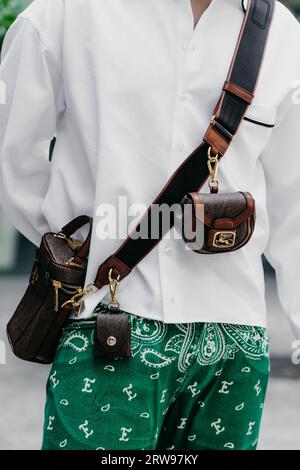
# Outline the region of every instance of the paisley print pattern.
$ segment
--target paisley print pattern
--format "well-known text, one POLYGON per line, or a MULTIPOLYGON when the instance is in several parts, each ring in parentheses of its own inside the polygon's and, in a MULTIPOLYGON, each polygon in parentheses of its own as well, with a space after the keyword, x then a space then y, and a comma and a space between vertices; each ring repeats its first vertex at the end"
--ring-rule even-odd
POLYGON ((226 341, 218 324, 209 323, 204 325, 203 330, 201 334, 198 354, 197 357, 197 362, 201 365, 208 366, 216 363, 226 356, 226 351, 226 346, 225 348, 226 341))
POLYGON ((178 357, 178 370, 184 372, 188 369, 193 361, 197 360, 198 364, 202 366, 210 366, 222 360, 230 359, 234 359, 237 353, 242 352, 249 358, 257 360, 263 357, 268 357, 269 351, 269 339, 265 329, 261 327, 256 327, 244 325, 209 323, 202 324, 193 323, 172 325, 172 329, 177 329, 176 334, 172 334, 165 346, 164 350, 166 356, 161 355, 154 360, 155 352, 154 346, 163 342, 170 326, 161 322, 155 321, 151 321, 136 317, 136 323, 132 331, 133 343, 132 347, 133 355, 139 354, 145 365, 152 367, 166 367, 178 357), (200 338, 196 346, 195 339, 198 333, 201 324, 201 330, 200 338))
MULTIPOLYGON (((247 358, 258 360, 269 355, 269 338, 264 328, 245 325, 210 323, 167 324, 159 321, 146 319, 129 313, 129 319, 132 326, 132 356, 139 355, 142 362, 148 367, 161 369, 168 366, 177 359, 179 372, 185 372, 195 359, 200 366, 209 366, 217 363, 222 360, 233 359, 240 352, 244 353, 247 358), (164 347, 164 354, 156 351, 156 346, 164 343, 167 335, 168 339, 164 347), (195 341, 198 335, 200 340, 195 341), (170 332, 175 330, 175 334, 170 332)), ((74 327, 59 345, 59 349, 63 347, 69 347, 78 352, 85 351, 90 343, 93 344, 94 338, 93 332, 88 336, 79 331, 79 324, 73 323, 74 327)), ((107 313, 107 305, 99 304, 94 313, 107 313)))
MULTIPOLYGON (((93 351, 95 319, 68 323, 63 332, 47 385, 47 400, 46 404, 43 449, 86 450, 117 450, 157 449, 161 450, 184 449, 256 449, 259 427, 269 374, 268 337, 263 328, 241 325, 209 323, 168 324, 128 314, 132 329, 132 356, 126 360, 101 358, 95 358, 93 351)), ((107 305, 100 304, 94 313, 107 313, 107 305)))
POLYGON ((254 359, 258 359, 262 357, 266 357, 269 352, 269 339, 267 334, 264 328, 242 325, 222 324, 221 327, 226 335, 231 338, 238 347, 240 349, 245 353, 247 357, 254 359))

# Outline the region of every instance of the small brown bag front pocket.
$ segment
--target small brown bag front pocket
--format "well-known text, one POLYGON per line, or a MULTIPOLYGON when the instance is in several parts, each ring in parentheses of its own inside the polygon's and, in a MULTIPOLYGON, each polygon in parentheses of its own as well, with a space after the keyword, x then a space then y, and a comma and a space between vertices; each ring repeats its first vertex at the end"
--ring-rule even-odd
POLYGON ((242 247, 249 241, 254 230, 255 222, 255 201, 251 194, 247 192, 223 193, 195 193, 197 192, 186 195, 182 202, 183 209, 182 226, 183 237, 188 246, 195 252, 205 254, 214 254, 234 251, 242 247))

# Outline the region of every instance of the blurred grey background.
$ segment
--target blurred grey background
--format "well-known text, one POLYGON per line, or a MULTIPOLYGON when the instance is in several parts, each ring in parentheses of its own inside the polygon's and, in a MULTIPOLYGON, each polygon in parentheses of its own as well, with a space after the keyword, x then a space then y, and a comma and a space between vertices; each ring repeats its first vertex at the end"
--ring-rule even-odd
MULTIPOLYGON (((0 209, 0 339, 6 343, 6 365, 0 364, 0 450, 25 449, 39 449, 41 444, 45 388, 49 367, 30 364, 19 360, 13 356, 7 343, 5 330, 6 324, 23 294, 26 287, 34 255, 34 247, 12 227, 7 218, 0 209)), ((266 292, 271 340, 271 376, 263 418, 259 448, 269 450, 300 450, 300 365, 293 365, 291 358, 293 337, 277 297, 274 273, 271 267, 265 263, 266 292)), ((16 16, 31 0, 0 0, 0 49, 5 32, 16 16)), ((300 0, 283 1, 293 10, 300 19, 300 0)))

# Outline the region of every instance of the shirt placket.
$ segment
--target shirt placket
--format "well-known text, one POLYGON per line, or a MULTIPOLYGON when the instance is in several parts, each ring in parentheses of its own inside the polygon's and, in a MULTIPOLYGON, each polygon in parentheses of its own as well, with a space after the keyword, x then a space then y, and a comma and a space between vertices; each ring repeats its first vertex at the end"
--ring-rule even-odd
MULTIPOLYGON (((168 177, 170 177, 183 160, 193 151, 186 127, 188 122, 187 115, 187 107, 191 96, 188 89, 190 68, 195 56, 197 36, 196 31, 193 30, 193 18, 185 2, 177 2, 178 53, 177 72, 177 82, 174 108, 172 132, 172 139, 168 170, 168 177)), ((178 280, 174 282, 174 273, 178 272, 176 257, 176 247, 182 240, 174 240, 174 231, 172 231, 163 239, 159 245, 159 262, 162 294, 163 318, 166 322, 174 321, 174 315, 173 311, 174 297, 171 290, 178 285, 178 280)))

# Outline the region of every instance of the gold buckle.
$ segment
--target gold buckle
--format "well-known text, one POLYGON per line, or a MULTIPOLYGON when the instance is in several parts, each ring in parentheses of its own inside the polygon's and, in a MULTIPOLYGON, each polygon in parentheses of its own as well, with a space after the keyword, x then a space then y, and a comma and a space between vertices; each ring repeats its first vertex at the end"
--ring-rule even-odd
POLYGON ((75 239, 71 237, 67 237, 63 232, 58 232, 53 234, 55 238, 59 238, 65 240, 66 240, 70 248, 74 251, 82 246, 82 242, 79 240, 75 239))
POLYGON ((67 239, 67 236, 62 232, 56 232, 58 233, 54 233, 54 237, 56 238, 67 239))
POLYGON ((65 263, 66 265, 76 267, 82 267, 82 265, 74 262, 74 257, 72 257, 67 261, 65 263))
POLYGON ((72 238, 73 237, 71 237, 67 239, 68 246, 74 251, 78 249, 82 246, 82 242, 80 240, 72 238))
POLYGON ((229 248, 233 246, 234 246, 236 238, 236 231, 217 231, 214 235, 213 242, 213 246, 217 248, 229 248))

